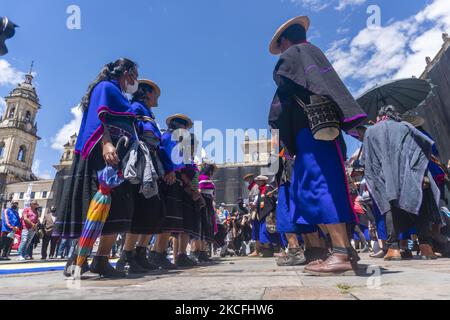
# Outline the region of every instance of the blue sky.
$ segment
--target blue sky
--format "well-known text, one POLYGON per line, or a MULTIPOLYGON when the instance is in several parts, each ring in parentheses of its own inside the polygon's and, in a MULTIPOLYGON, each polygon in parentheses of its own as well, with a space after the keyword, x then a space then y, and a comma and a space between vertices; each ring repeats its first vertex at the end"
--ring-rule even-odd
MULTIPOLYGON (((1 3, 0 16, 6 15, 19 25, 16 37, 8 42, 10 53, 0 59, 0 97, 6 96, 23 72, 28 70, 31 60, 35 61, 35 82, 42 106, 38 116, 38 133, 43 139, 39 142, 35 158, 39 162, 35 169, 41 177, 54 175, 52 165, 58 163, 61 153, 56 148, 72 134, 77 125, 72 110, 78 104, 88 85, 104 64, 122 56, 128 57, 138 62, 140 75, 155 80, 163 90, 159 106, 155 112, 161 125, 169 114, 184 113, 196 120, 204 120, 204 128, 266 128, 268 110, 275 88, 272 79, 272 71, 277 59, 268 53, 268 44, 276 28, 284 21, 297 15, 309 15, 312 21, 309 39, 326 52, 350 89, 356 95, 380 81, 392 78, 416 75, 422 73, 426 55, 435 55, 441 44, 440 32, 450 29, 450 9, 448 0, 384 0, 376 1, 354 0, 199 0, 188 1, 174 0, 71 0, 15 0, 1 3), (81 30, 66 29, 67 7, 74 4, 81 8, 81 30), (378 5, 381 10, 381 26, 367 29, 368 5, 378 5)), ((349 138, 350 153, 356 149, 357 143, 349 138)))

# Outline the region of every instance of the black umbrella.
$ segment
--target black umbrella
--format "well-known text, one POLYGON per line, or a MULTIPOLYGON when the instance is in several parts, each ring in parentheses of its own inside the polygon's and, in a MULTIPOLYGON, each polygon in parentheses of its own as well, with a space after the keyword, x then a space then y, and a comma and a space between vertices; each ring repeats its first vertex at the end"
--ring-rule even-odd
POLYGON ((401 115, 423 104, 432 93, 434 86, 429 80, 425 80, 413 78, 399 80, 389 81, 376 86, 362 95, 357 101, 363 109, 368 115, 368 120, 376 121, 379 110, 386 105, 393 105, 401 115))
POLYGON ((8 53, 8 50, 5 44, 5 41, 13 37, 15 33, 15 27, 19 27, 11 21, 6 17, 0 17, 0 56, 2 56, 8 53))

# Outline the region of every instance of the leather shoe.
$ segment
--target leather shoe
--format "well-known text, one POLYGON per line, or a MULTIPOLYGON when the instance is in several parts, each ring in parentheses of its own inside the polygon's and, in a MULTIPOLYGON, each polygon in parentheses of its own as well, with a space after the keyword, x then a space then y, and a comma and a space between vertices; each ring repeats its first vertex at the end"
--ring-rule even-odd
POLYGON ((304 272, 316 276, 333 276, 356 275, 357 265, 356 261, 352 261, 352 257, 350 255, 337 253, 333 253, 328 259, 319 264, 312 265, 312 263, 304 268, 304 272))
POLYGON ((385 256, 384 255, 384 260, 387 261, 398 261, 402 260, 402 258, 401 254, 400 249, 393 249, 389 248, 387 252, 385 256))
POLYGON ((436 256, 430 244, 422 244, 418 247, 420 247, 420 254, 422 259, 427 260, 433 260, 438 258, 437 254, 436 256))

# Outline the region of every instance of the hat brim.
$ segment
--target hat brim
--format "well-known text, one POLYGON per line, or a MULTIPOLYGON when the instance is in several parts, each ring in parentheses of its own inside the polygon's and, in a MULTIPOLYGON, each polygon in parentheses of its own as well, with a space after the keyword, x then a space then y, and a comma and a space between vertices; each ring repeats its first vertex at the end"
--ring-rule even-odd
POLYGON ((159 86, 154 82, 150 80, 146 79, 141 79, 137 81, 141 84, 146 84, 152 87, 155 91, 158 97, 161 95, 161 91, 159 86))
POLYGON ((277 31, 275 33, 273 37, 269 47, 270 53, 274 54, 272 55, 277 55, 281 54, 281 51, 278 45, 278 40, 284 31, 289 27, 293 25, 298 24, 302 25, 305 29, 305 31, 308 31, 310 26, 310 21, 309 17, 305 16, 300 16, 289 20, 279 27, 277 31))
POLYGON ((409 123, 415 127, 419 127, 424 125, 425 121, 424 118, 423 118, 419 116, 405 116, 403 120, 409 123))
POLYGON ((250 178, 254 178, 256 176, 253 174, 248 174, 244 176, 243 179, 244 181, 250 178))
POLYGON ((175 114, 171 116, 169 116, 166 120, 166 125, 169 126, 170 122, 175 119, 181 119, 187 122, 188 124, 188 128, 192 128, 193 127, 193 123, 191 119, 187 116, 182 114, 175 114))

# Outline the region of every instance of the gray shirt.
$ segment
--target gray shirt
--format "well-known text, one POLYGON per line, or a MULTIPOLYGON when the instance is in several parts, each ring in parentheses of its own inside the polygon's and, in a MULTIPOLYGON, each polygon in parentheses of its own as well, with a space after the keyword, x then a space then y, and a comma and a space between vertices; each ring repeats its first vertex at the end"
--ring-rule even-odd
MULTIPOLYGON (((427 170, 434 142, 425 135, 408 123, 388 120, 378 123, 367 130, 365 135, 361 162, 365 168, 365 178, 371 195, 383 214, 391 210, 391 205, 413 214, 418 215, 422 202, 423 196, 422 183, 427 170)), ((433 193, 438 202, 439 196, 439 190, 431 177, 430 181, 433 193)))

